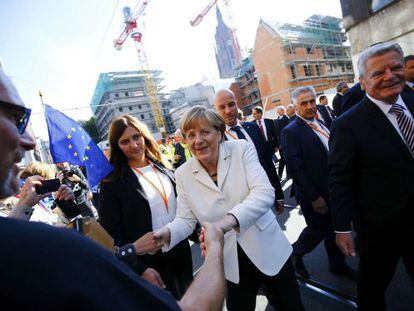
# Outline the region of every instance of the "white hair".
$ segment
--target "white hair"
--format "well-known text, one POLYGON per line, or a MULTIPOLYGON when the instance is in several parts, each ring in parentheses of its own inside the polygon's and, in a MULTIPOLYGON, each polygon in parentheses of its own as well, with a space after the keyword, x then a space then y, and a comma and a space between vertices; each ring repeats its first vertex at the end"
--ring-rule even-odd
POLYGON ((316 92, 313 86, 304 86, 302 87, 296 88, 292 93, 291 95, 292 101, 296 106, 297 102, 297 98, 302 94, 307 93, 312 93, 315 99, 316 97, 316 92))
POLYGON ((280 105, 276 107, 276 111, 281 110, 283 110, 285 113, 286 110, 284 106, 280 105))
POLYGON ((401 47, 398 43, 379 43, 368 48, 362 52, 358 60, 357 66, 360 78, 365 76, 365 72, 366 62, 371 58, 376 56, 380 56, 386 53, 393 51, 397 52, 401 57, 402 61, 404 57, 404 54, 401 47))

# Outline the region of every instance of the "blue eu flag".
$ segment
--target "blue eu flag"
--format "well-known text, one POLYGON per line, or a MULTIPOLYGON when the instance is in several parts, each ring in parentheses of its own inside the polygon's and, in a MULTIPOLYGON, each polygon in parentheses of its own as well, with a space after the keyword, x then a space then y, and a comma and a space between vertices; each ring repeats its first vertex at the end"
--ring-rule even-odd
POLYGON ((48 129, 51 153, 54 163, 67 162, 76 165, 86 166, 87 177, 90 188, 94 187, 106 176, 114 169, 97 145, 93 141, 83 128, 75 121, 58 111, 45 104, 45 113, 48 129))

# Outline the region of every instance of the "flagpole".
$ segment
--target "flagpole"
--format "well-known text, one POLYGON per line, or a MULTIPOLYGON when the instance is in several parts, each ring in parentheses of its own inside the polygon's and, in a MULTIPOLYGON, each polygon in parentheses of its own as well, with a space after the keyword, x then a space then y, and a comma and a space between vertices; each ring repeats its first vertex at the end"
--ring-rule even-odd
POLYGON ((44 110, 45 106, 43 99, 43 95, 41 91, 39 89, 39 93, 40 101, 42 105, 43 110, 44 110))

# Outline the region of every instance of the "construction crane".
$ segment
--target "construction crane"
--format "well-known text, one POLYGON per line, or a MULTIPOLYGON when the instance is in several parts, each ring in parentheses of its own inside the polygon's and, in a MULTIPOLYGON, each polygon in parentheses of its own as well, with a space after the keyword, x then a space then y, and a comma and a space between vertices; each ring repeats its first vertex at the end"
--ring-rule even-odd
POLYGON ((197 16, 194 20, 190 21, 191 26, 195 26, 194 27, 200 24, 204 17, 217 2, 219 0, 212 0, 209 5, 197 16))
POLYGON ((124 17, 124 29, 118 38, 114 40, 114 46, 116 50, 121 50, 124 43, 129 36, 133 39, 138 55, 140 68, 144 75, 145 84, 149 99, 149 103, 153 114, 156 127, 161 134, 165 131, 165 125, 160 106, 160 103, 157 94, 157 88, 149 67, 146 55, 142 41, 142 33, 137 31, 137 21, 143 13, 150 0, 142 0, 144 1, 139 1, 132 12, 130 7, 124 7, 123 11, 124 17))

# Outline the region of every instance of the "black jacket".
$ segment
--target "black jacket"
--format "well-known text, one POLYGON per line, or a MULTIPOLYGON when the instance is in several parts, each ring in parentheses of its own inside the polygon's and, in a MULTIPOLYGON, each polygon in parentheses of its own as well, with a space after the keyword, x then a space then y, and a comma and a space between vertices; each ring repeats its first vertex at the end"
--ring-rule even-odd
MULTIPOLYGON (((153 231, 151 213, 146 194, 135 174, 129 166, 125 165, 123 169, 123 174, 118 178, 112 181, 105 181, 101 183, 100 194, 100 207, 99 211, 100 221, 102 225, 115 240, 115 245, 120 246, 134 242, 145 234, 149 232, 153 231)), ((149 255, 139 256, 138 265, 134 268, 140 275, 146 268, 151 267, 156 269, 160 262, 164 262, 166 257, 172 262, 180 263, 187 266, 192 270, 191 254, 188 241, 184 240, 167 253, 163 253, 159 251, 154 255, 149 255)), ((175 188, 175 181, 172 173, 161 165, 156 163, 155 166, 158 170, 168 176, 175 188)))
MULTIPOLYGON (((333 122, 331 129, 329 159, 329 187, 331 202, 331 211, 333 218, 334 229, 338 231, 349 231, 352 219, 358 232, 367 230, 374 232, 396 230, 403 226, 413 226, 414 212, 414 160, 413 156, 400 136, 389 120, 377 106, 365 96, 362 101, 333 122)), ((414 96, 403 92, 401 96, 413 116, 414 114, 414 96)))

